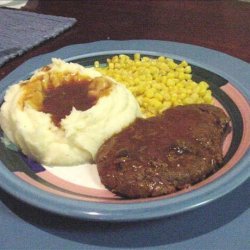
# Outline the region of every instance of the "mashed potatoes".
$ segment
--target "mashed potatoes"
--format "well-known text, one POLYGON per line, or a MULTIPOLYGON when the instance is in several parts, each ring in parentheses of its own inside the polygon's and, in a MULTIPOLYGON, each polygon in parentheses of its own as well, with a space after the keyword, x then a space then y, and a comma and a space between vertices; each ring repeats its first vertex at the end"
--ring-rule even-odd
MULTIPOLYGON (((140 109, 137 102, 132 94, 122 85, 110 79, 109 78, 110 90, 105 94, 100 96, 95 104, 91 107, 84 111, 78 110, 74 107, 66 117, 60 120, 60 125, 55 124, 50 113, 46 113, 42 111, 42 106, 45 98, 44 94, 45 90, 52 87, 56 88, 62 84, 70 84, 72 80, 79 81, 82 79, 95 79, 102 75, 95 70, 85 68, 80 65, 72 63, 66 63, 59 59, 52 59, 52 64, 37 71, 29 80, 10 86, 6 93, 4 101, 0 111, 0 125, 8 139, 19 147, 24 154, 41 163, 47 165, 75 165, 90 162, 95 159, 96 152, 103 142, 114 134, 119 132, 141 115, 140 109)), ((98 86, 92 86, 92 92, 98 91, 98 86)))

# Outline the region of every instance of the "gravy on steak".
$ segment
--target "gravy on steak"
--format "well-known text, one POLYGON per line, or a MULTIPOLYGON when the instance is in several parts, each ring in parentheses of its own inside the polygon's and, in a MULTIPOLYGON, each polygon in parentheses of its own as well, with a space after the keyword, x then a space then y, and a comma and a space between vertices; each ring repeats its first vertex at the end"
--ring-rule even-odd
POLYGON ((212 105, 198 104, 194 105, 180 106, 166 110, 162 115, 147 119, 142 119, 138 118, 135 122, 119 133, 115 135, 105 142, 99 150, 96 159, 98 170, 102 183, 111 191, 121 196, 132 198, 153 197, 171 193, 183 189, 204 179, 217 170, 223 159, 222 152, 222 144, 225 137, 230 132, 229 119, 222 110, 212 105))

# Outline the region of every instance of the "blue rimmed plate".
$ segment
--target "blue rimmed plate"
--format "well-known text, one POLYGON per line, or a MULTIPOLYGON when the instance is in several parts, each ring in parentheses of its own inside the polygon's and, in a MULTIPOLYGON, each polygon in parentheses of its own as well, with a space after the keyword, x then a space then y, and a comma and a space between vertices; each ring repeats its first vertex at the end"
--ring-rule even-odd
POLYGON ((95 165, 86 165, 69 168, 48 168, 31 161, 19 152, 8 149, 0 142, 0 186, 8 192, 25 202, 54 213, 81 219, 111 221, 127 221, 148 219, 171 215, 192 209, 207 203, 229 192, 246 180, 249 176, 249 168, 248 163, 250 159, 249 147, 250 139, 250 108, 247 100, 250 96, 249 90, 250 68, 248 63, 216 51, 196 46, 171 42, 144 40, 132 40, 130 41, 102 41, 86 44, 73 45, 61 49, 54 52, 33 58, 23 64, 0 82, 0 101, 1 103, 6 89, 9 85, 28 78, 34 70, 51 62, 51 58, 55 57, 89 66, 96 60, 104 63, 107 58, 117 54, 133 54, 137 52, 152 57, 163 55, 174 59, 178 61, 185 60, 192 65, 193 77, 195 81, 205 80, 209 83, 212 90, 216 105, 222 107, 231 118, 233 130, 226 140, 223 146, 224 156, 224 163, 222 168, 212 176, 188 189, 169 195, 147 199, 124 199, 111 193, 101 185, 95 165))

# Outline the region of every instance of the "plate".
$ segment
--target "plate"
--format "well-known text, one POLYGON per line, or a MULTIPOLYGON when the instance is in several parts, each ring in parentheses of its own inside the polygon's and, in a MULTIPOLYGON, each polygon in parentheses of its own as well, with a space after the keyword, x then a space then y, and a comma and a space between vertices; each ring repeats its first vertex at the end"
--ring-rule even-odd
POLYGON ((95 61, 105 62, 106 58, 119 54, 133 54, 138 52, 151 57, 156 57, 162 55, 178 61, 185 60, 192 66, 193 80, 198 81, 204 80, 210 83, 216 105, 222 107, 231 118, 233 130, 231 134, 223 145, 224 159, 223 167, 204 181, 197 184, 188 189, 169 195, 154 198, 142 199, 126 199, 116 196, 105 189, 99 181, 95 166, 88 165, 71 168, 71 175, 66 174, 68 170, 57 168, 52 169, 38 164, 29 160, 23 155, 18 152, 6 148, 1 141, 0 146, 0 186, 6 191, 25 202, 45 210, 62 215, 80 219, 102 221, 130 221, 150 219, 173 215, 182 212, 204 205, 226 194, 244 182, 249 176, 248 163, 250 159, 249 145, 250 131, 250 107, 247 100, 250 96, 248 87, 250 76, 250 67, 247 63, 231 56, 212 50, 192 45, 171 42, 148 40, 131 40, 127 41, 101 41, 85 44, 72 45, 44 55, 32 58, 20 66, 0 82, 0 103, 1 103, 7 87, 12 84, 28 78, 35 70, 50 63, 52 57, 62 58, 67 61, 76 62, 89 67, 95 61), (78 177, 86 175, 85 179, 78 177))

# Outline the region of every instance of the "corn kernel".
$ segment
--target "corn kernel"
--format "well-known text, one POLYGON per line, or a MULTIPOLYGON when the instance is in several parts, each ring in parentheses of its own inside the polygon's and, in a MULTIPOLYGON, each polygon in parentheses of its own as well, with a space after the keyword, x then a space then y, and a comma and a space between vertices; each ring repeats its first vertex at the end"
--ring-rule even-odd
POLYGON ((171 102, 167 101, 163 103, 166 110, 167 109, 171 107, 171 102))
POLYGON ((192 80, 192 69, 185 60, 178 64, 173 59, 162 56, 154 59, 147 56, 141 57, 140 53, 135 53, 133 59, 126 55, 117 55, 107 59, 107 67, 100 67, 100 64, 96 63, 94 65, 102 74, 110 76, 122 83, 128 88, 137 99, 142 111, 146 117, 154 116, 159 114, 164 110, 173 106, 190 104, 195 103, 212 103, 212 97, 211 92, 208 88, 208 84, 204 81, 197 83, 192 80))
POLYGON ((149 89, 145 91, 145 93, 146 97, 151 98, 154 96, 154 92, 153 89, 149 89))
POLYGON ((210 103, 212 99, 212 97, 210 93, 206 93, 204 97, 203 98, 205 102, 206 103, 210 103))
POLYGON ((141 56, 140 53, 135 53, 134 56, 134 60, 139 61, 141 56))
POLYGON ((177 65, 176 63, 172 62, 170 62, 168 66, 169 66, 170 69, 176 69, 177 65))
POLYGON ((168 79, 167 82, 167 86, 174 86, 175 84, 175 83, 174 79, 168 79))
POLYGON ((112 69, 114 69, 114 63, 110 62, 109 64, 109 68, 112 69))
POLYGON ((185 78, 185 74, 182 72, 180 72, 179 75, 179 79, 184 80, 185 78))
POLYGON ((152 106, 153 106, 157 109, 161 108, 162 104, 159 100, 155 99, 152 99, 151 102, 152 106))
POLYGON ((99 61, 95 61, 94 63, 94 67, 97 68, 101 65, 100 64, 99 61))
POLYGON ((179 66, 186 67, 188 66, 188 64, 184 59, 179 65, 179 66))
POLYGON ((186 66, 184 72, 189 74, 190 72, 191 74, 192 69, 191 71, 191 66, 186 66))
POLYGON ((160 101, 161 102, 162 102, 164 98, 162 94, 158 93, 154 93, 156 94, 154 95, 156 99, 160 101))

